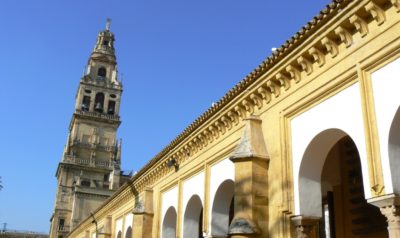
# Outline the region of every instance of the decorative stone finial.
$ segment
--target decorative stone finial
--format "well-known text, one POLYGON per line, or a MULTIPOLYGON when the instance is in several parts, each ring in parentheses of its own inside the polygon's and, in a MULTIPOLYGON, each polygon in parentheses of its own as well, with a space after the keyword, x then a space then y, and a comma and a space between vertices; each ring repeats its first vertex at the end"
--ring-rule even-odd
POLYGON ((246 123, 245 127, 244 132, 239 143, 230 159, 232 160, 248 158, 252 158, 269 159, 268 152, 265 143, 261 125, 262 125, 262 120, 253 115, 245 119, 246 123))
POLYGON ((109 31, 110 30, 111 20, 110 18, 107 18, 106 23, 106 28, 105 26, 106 31, 109 31))

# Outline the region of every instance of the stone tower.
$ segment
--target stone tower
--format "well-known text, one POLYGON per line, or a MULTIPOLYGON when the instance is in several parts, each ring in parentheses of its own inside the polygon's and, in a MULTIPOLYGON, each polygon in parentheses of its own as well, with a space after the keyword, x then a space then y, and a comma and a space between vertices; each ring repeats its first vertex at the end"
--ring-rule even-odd
POLYGON ((110 21, 108 20, 105 30, 98 34, 97 41, 90 57, 84 74, 80 81, 75 100, 75 109, 69 127, 69 131, 61 162, 59 163, 56 174, 58 183, 55 201, 55 207, 51 219, 50 237, 58 238, 63 237, 78 224, 81 220, 85 218, 118 189, 127 176, 122 175, 120 168, 121 160, 121 143, 116 138, 117 129, 121 123, 119 113, 122 85, 117 76, 117 66, 114 45, 114 36, 110 29, 110 21))

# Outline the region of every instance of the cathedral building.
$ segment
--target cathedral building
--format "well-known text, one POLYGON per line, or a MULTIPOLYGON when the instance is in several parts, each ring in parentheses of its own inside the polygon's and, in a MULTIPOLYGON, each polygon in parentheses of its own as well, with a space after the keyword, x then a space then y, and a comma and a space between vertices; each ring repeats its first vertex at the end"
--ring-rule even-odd
POLYGON ((163 149, 91 214, 76 214, 82 210, 75 208, 63 210, 60 204, 75 201, 89 201, 82 198, 87 190, 94 191, 96 185, 109 180, 110 191, 114 188, 119 158, 117 148, 115 158, 110 151, 106 160, 97 148, 95 156, 89 150, 94 146, 103 146, 102 138, 109 133, 111 139, 118 125, 117 115, 120 89, 116 81, 113 86, 99 86, 112 82, 113 58, 102 47, 107 31, 100 34, 98 43, 89 63, 88 75, 82 80, 77 99, 77 110, 72 120, 68 146, 57 173, 60 182, 53 224, 63 218, 74 226, 66 236, 73 238, 270 238, 400 238, 400 67, 400 0, 334 0, 275 51, 163 149), (105 102, 112 100, 111 93, 116 95, 114 115, 108 114, 108 104, 101 105, 106 114, 96 112, 98 91, 104 92, 105 102), (90 181, 90 186, 82 186, 82 181, 95 170, 101 182, 90 181), (104 81, 96 80, 103 65, 107 74, 104 81), (112 161, 113 169, 101 171, 104 161, 112 161), (85 95, 96 101, 81 107, 85 95), (85 165, 81 167, 79 158, 85 158, 85 165))
POLYGON ((86 71, 80 81, 75 100, 75 109, 69 127, 69 132, 61 161, 58 166, 56 176, 58 181, 54 209, 51 219, 50 238, 62 238, 116 191, 123 182, 127 180, 127 176, 123 175, 120 167, 121 163, 121 144, 116 135, 120 123, 119 110, 122 91, 122 85, 117 76, 117 65, 114 46, 114 35, 109 31, 109 21, 105 30, 99 33, 95 46, 88 62, 86 71))

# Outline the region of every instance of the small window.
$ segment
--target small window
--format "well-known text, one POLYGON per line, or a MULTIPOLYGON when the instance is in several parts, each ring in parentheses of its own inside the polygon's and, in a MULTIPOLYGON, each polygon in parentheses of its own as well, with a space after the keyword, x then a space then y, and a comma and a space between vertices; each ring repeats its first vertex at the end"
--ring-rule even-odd
POLYGON ((86 89, 85 92, 85 93, 90 94, 91 94, 91 90, 86 89))
POLYGON ((110 98, 116 98, 116 95, 114 94, 110 94, 110 98))
POLYGON ((103 67, 102 67, 98 69, 98 76, 103 78, 103 80, 106 76, 106 69, 103 67))
POLYGON ((109 46, 107 45, 109 45, 109 41, 105 40, 103 41, 103 45, 109 46))
POLYGON ((59 221, 58 229, 62 231, 63 229, 64 231, 64 226, 65 220, 62 218, 60 218, 59 221))

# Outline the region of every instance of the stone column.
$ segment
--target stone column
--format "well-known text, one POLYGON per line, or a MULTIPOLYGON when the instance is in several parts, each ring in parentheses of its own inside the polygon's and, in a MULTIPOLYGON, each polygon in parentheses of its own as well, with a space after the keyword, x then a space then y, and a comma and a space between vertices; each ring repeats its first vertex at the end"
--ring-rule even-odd
POLYGON ((153 191, 148 188, 142 192, 140 200, 136 202, 135 207, 133 210, 133 237, 138 238, 145 238, 152 237, 153 214, 153 191))
POLYGON ((400 238, 400 196, 396 194, 389 194, 385 195, 369 199, 368 200, 369 203, 380 208, 381 213, 386 217, 388 225, 388 230, 389 238, 400 238))
POLYGON ((262 122, 257 116, 250 116, 246 121, 244 132, 239 143, 230 159, 235 164, 235 181, 234 204, 234 217, 229 228, 230 237, 235 238, 260 237, 268 237, 268 172, 267 174, 269 157, 264 140, 262 129, 262 122))
POLYGON ((299 238, 317 238, 319 233, 318 227, 320 219, 321 218, 315 217, 307 217, 303 216, 299 215, 301 216, 296 216, 292 217, 292 222, 295 228, 296 236, 294 237, 299 238))

